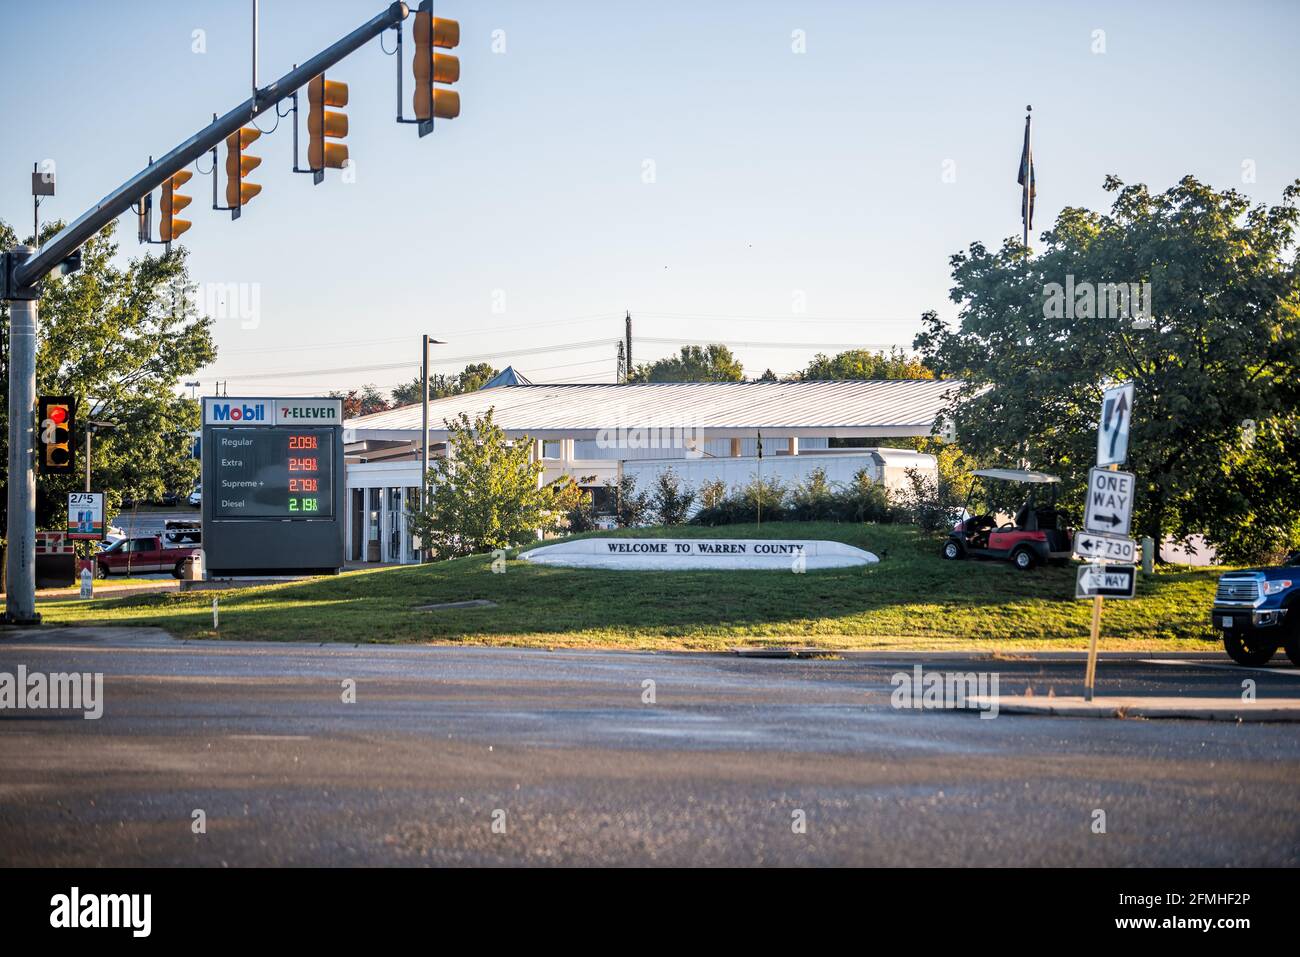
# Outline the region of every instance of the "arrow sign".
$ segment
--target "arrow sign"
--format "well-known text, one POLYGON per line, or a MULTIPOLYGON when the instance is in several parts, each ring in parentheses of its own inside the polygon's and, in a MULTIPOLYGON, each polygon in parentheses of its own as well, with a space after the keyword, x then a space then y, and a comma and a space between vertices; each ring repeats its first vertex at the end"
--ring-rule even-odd
POLYGON ((1092 468, 1089 473, 1084 524, 1086 532, 1113 534, 1120 537, 1129 536, 1136 481, 1134 474, 1101 468, 1092 468))
POLYGON ((1102 467, 1113 464, 1122 464, 1126 459, 1134 396, 1134 387, 1131 381, 1105 390, 1098 431, 1097 466, 1102 467))
POLYGON ((1135 598, 1136 568, 1130 565, 1116 565, 1106 566, 1095 564, 1079 566, 1076 582, 1076 599, 1098 597, 1130 599, 1135 598))
POLYGON ((1137 559, 1137 543, 1131 539, 1079 533, 1074 540, 1074 554, 1078 557, 1095 561, 1131 564, 1137 559))

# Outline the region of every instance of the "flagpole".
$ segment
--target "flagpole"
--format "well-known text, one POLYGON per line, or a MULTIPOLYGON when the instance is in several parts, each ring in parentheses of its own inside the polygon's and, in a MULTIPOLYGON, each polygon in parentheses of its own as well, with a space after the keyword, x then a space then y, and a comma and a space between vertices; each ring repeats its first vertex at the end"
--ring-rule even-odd
POLYGON ((1025 151, 1029 159, 1025 173, 1022 196, 1023 244, 1029 250, 1030 194, 1033 179, 1032 166, 1032 119, 1031 115, 1032 105, 1027 105, 1025 144, 1025 151))

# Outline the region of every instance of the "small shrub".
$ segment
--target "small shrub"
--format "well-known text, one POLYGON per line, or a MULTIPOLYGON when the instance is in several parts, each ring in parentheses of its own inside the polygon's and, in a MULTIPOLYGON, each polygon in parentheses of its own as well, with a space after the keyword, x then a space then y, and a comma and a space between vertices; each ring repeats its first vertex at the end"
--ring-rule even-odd
POLYGON ((637 491, 637 484, 634 476, 625 474, 616 482, 606 483, 615 504, 615 522, 619 528, 638 527, 646 525, 651 516, 651 506, 650 497, 645 493, 637 491))
POLYGON ((649 496, 649 507, 657 517, 660 524, 668 526, 684 524, 696 500, 696 491, 689 486, 684 485, 672 469, 668 469, 658 474, 649 496))
POLYGON ((887 523, 899 520, 899 508, 893 503, 889 490, 872 479, 865 467, 854 474, 853 478, 836 494, 837 517, 843 521, 859 523, 887 523))
POLYGON ((906 474, 910 484, 901 497, 900 510, 907 520, 930 532, 946 531, 956 523, 963 505, 947 483, 937 482, 915 469, 907 469, 906 474))
POLYGON ((839 511, 836 492, 832 488, 824 469, 816 468, 800 483, 791 488, 788 494, 788 516, 791 521, 816 521, 839 518, 839 511))

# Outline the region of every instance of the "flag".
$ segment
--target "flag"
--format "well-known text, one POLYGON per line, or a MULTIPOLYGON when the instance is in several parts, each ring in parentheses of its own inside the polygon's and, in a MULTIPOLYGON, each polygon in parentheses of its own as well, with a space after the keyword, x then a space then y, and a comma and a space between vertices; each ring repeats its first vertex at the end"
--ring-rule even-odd
POLYGON ((1036 188, 1031 147, 1031 117, 1026 115, 1024 139, 1017 181, 1022 187, 1022 220, 1025 226, 1026 231, 1033 229, 1033 216, 1036 188))

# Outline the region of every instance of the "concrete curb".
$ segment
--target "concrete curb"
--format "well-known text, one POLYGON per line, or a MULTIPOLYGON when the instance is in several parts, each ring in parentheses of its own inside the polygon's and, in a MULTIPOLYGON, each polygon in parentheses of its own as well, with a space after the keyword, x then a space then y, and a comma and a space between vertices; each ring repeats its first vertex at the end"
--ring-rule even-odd
MULTIPOLYGON (((1068 717, 1105 718, 1187 719, 1245 722, 1300 722, 1300 698, 1279 698, 1266 700, 1244 701, 1226 698, 1186 697, 1101 697, 1089 702, 1078 696, 1042 697, 1044 696, 996 696, 996 706, 999 713, 1068 717)), ((995 705, 991 695, 968 698, 963 710, 987 712, 995 705)))

